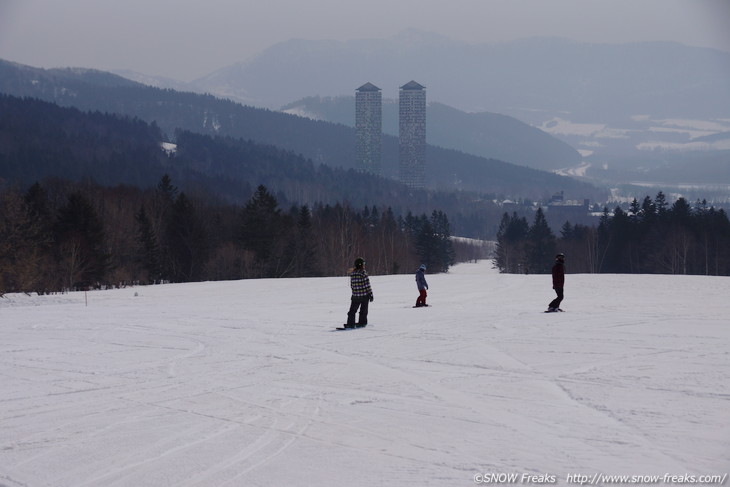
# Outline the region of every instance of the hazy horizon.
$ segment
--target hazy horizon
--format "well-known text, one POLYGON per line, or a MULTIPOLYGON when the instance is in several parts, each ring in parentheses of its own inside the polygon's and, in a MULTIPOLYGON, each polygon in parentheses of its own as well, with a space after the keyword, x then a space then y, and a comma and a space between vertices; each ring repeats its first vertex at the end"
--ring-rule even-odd
POLYGON ((220 68, 249 59, 272 45, 291 39, 322 39, 345 40, 392 37, 411 28, 469 43, 493 43, 538 36, 561 37, 578 41, 602 43, 620 43, 646 41, 666 41, 730 51, 730 30, 726 25, 730 15, 730 2, 723 0, 555 0, 462 0, 449 4, 433 0, 391 2, 384 0, 371 0, 364 9, 360 3, 331 0, 319 0, 304 4, 290 0, 279 0, 255 5, 227 0, 215 0, 203 4, 186 0, 129 1, 110 3, 93 0, 0 0, 0 58, 43 68, 74 66, 110 70, 127 70, 188 81, 204 76, 220 68))

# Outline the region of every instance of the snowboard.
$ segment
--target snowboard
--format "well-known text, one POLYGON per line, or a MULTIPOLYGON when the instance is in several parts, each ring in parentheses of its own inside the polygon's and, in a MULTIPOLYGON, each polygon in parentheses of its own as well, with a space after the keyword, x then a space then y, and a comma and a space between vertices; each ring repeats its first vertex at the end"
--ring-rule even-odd
POLYGON ((340 327, 336 327, 333 331, 348 331, 352 330, 361 329, 366 327, 369 325, 361 326, 357 326, 349 328, 344 326, 340 327))
POLYGON ((563 312, 565 311, 559 308, 555 310, 547 310, 543 312, 545 313, 552 313, 559 312, 563 312))
POLYGON ((427 304, 426 305, 420 306, 413 306, 413 308, 420 308, 427 307, 431 307, 431 305, 427 304))

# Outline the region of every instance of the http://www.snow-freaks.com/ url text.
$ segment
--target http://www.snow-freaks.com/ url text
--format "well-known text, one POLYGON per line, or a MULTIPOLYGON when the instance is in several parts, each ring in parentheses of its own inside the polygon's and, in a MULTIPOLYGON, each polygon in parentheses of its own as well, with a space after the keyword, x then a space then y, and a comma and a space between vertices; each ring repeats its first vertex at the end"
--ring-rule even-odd
POLYGON ((524 484, 528 485, 557 484, 560 479, 567 484, 600 486, 614 484, 655 485, 661 484, 674 485, 713 485, 722 486, 726 484, 729 473, 705 475, 686 474, 680 475, 667 473, 651 475, 611 475, 597 472, 590 474, 571 473, 561 477, 555 474, 513 473, 478 473, 474 475, 474 482, 478 484, 524 484))

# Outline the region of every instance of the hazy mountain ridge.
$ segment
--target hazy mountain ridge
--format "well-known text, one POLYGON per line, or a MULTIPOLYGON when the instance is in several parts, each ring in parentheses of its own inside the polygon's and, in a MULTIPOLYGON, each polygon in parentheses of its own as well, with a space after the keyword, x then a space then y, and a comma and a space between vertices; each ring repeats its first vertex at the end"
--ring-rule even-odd
POLYGON ((314 95, 328 96, 349 95, 367 79, 384 90, 384 96, 394 98, 399 86, 412 79, 426 86, 429 99, 466 111, 489 111, 524 116, 528 111, 570 113, 576 120, 609 122, 639 114, 649 114, 656 117, 681 117, 706 118, 727 116, 730 98, 726 83, 730 76, 730 53, 663 42, 632 43, 619 45, 581 43, 557 38, 534 38, 496 44, 468 44, 416 31, 410 31, 394 38, 350 41, 289 40, 272 46, 251 60, 225 67, 191 83, 199 89, 216 92, 224 85, 230 94, 240 92, 242 101, 277 108, 294 100, 314 95))
POLYGON ((62 96, 67 93, 58 93, 57 90, 69 90, 69 93, 81 83, 84 87, 90 85, 104 87, 130 87, 139 86, 139 82, 108 72, 85 68, 56 68, 47 70, 0 59, 0 84, 2 91, 11 94, 15 92, 25 92, 29 94, 62 96))
MULTIPOLYGON (((190 84, 197 90, 214 92, 262 106, 279 107, 294 100, 314 96, 327 97, 352 96, 356 88, 368 80, 383 89, 384 98, 396 99, 398 87, 412 78, 427 87, 427 101, 441 103, 469 113, 488 112, 509 115, 542 130, 580 151, 586 163, 578 173, 604 184, 615 184, 633 180, 656 181, 652 173, 664 174, 666 183, 717 181, 730 182, 730 168, 722 162, 728 160, 729 139, 697 140, 730 130, 730 53, 667 42, 649 42, 618 44, 584 43, 556 38, 532 38, 494 44, 470 44, 412 30, 389 39, 366 39, 348 42, 292 40, 276 44, 253 59, 226 67, 190 84), (680 174, 697 175, 687 182, 680 174), (668 163, 673 171, 662 171, 668 163), (702 166, 709 159, 714 161, 712 165, 702 166)), ((482 154, 471 146, 460 149, 482 154)), ((435 135, 428 142, 442 144, 435 135)))
MULTIPOLYGON (((316 164, 325 164, 335 167, 352 168, 354 164, 354 129, 343 125, 315 121, 278 112, 245 106, 211 96, 165 90, 136 84, 130 86, 106 87, 87 82, 83 72, 69 82, 66 70, 61 77, 54 77, 56 70, 44 70, 27 67, 19 69, 15 64, 0 62, 0 91, 19 96, 30 96, 81 109, 115 113, 155 123, 170 137, 179 129, 205 134, 238 137, 278 147, 311 159, 316 164)), ((605 191, 571 179, 494 160, 481 158, 456 151, 430 147, 428 178, 429 187, 450 190, 457 189, 538 198, 563 190, 577 198, 603 199, 605 191), (519 188, 520 193, 513 193, 512 188, 519 188)), ((394 177, 397 172, 398 157, 397 138, 385 135, 383 145, 385 176, 394 177)))

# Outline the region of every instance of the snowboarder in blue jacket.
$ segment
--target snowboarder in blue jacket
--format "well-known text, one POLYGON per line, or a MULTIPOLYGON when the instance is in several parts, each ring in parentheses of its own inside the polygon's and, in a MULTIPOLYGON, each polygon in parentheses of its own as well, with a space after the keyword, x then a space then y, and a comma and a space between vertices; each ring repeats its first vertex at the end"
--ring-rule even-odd
POLYGON ((428 285, 425 276, 426 267, 423 263, 419 268, 415 275, 416 284, 419 291, 419 296, 417 299, 415 307, 420 307, 427 306, 426 301, 428 285))

